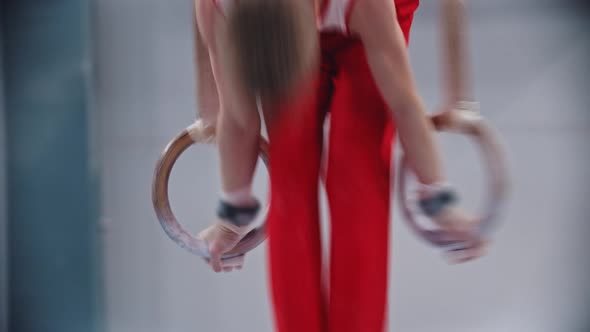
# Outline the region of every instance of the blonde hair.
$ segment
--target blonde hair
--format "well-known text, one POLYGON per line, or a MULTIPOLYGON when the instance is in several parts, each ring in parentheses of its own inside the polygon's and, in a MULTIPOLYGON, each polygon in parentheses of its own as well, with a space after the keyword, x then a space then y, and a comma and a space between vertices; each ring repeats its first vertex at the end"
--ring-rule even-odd
POLYGON ((302 0, 237 0, 228 13, 229 37, 238 73, 244 87, 248 92, 270 100, 278 99, 291 89, 310 67, 315 57, 318 34, 316 29, 313 8, 306 10, 302 0))

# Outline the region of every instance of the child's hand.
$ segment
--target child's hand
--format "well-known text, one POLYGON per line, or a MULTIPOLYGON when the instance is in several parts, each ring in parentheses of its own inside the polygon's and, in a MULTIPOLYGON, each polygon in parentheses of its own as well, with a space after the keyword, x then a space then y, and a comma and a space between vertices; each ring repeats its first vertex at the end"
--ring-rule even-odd
POLYGON ((450 240, 458 243, 458 247, 447 252, 448 258, 454 263, 462 263, 476 259, 484 255, 486 247, 489 244, 487 240, 482 238, 478 232, 479 220, 473 216, 470 215, 456 205, 452 205, 442 210, 435 216, 431 219, 448 234, 450 240))
POLYGON ((215 272, 231 272, 234 268, 238 270, 242 268, 244 261, 245 255, 240 255, 232 258, 222 259, 223 255, 235 247, 244 236, 248 233, 249 229, 248 227, 239 227, 223 220, 219 220, 211 226, 199 233, 197 237, 205 242, 207 245, 210 257, 207 262, 215 272))

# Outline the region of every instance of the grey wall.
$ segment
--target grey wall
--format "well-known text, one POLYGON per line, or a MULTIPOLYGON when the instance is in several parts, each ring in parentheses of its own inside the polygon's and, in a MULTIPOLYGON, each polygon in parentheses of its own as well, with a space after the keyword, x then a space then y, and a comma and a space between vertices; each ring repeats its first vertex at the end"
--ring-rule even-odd
MULTIPOLYGON (((589 58, 584 16, 574 12, 553 10, 558 1, 547 1, 547 6, 536 6, 537 1, 501 1, 473 0, 472 45, 478 97, 482 103, 484 116, 501 132, 508 152, 513 180, 513 192, 504 223, 488 256, 477 262, 462 266, 450 266, 440 259, 438 252, 418 241, 403 223, 394 201, 390 321, 391 331, 422 332, 438 331, 525 332, 583 331, 580 326, 587 291, 585 234, 589 226, 584 214, 587 194, 578 184, 590 177, 589 157, 582 145, 590 133, 587 113, 589 76, 583 72, 589 58)), ((158 225, 151 206, 150 189, 153 166, 166 142, 193 120, 195 113, 190 1, 103 0, 97 2, 97 25, 98 97, 102 135, 101 140, 106 300, 109 332, 151 331, 271 331, 272 321, 269 308, 264 245, 248 255, 245 271, 215 276, 198 259, 184 252, 167 239, 158 225)), ((202 147, 190 150, 180 161, 171 178, 171 198, 178 217, 196 232, 210 223, 218 190, 217 162, 213 149, 202 147)), ((419 86, 428 106, 435 110, 440 99, 436 48, 437 28, 430 14, 434 2, 424 1, 412 33, 411 56, 419 86)), ((442 140, 451 179, 461 188, 467 204, 474 207, 481 195, 478 186, 482 184, 474 150, 463 140, 442 140)), ((264 197, 267 180, 260 169, 254 185, 258 196, 264 197)))
POLYGON ((7 261, 8 257, 7 230, 7 215, 6 192, 6 138, 4 92, 3 58, 2 60, 2 29, 0 25, 0 331, 7 331, 8 325, 7 321, 8 313, 8 265, 7 261))
MULTIPOLYGON (((528 13, 540 11, 559 10, 568 7, 587 5, 584 1, 576 0, 520 0, 516 1, 508 0, 497 0, 493 1, 483 0, 468 0, 464 2, 467 3, 470 9, 472 15, 479 17, 489 16, 491 14, 507 14, 509 15, 515 12, 528 13)), ((423 16, 428 17, 437 14, 437 2, 427 1, 421 1, 421 11, 423 16)))

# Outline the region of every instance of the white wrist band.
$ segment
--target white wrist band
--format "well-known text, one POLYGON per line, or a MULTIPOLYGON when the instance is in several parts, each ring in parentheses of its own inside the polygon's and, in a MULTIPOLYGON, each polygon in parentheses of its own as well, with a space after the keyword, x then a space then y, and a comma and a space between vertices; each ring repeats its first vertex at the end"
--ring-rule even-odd
POLYGON ((428 197, 436 194, 444 190, 452 189, 452 186, 447 182, 437 182, 429 184, 424 184, 420 183, 419 185, 418 192, 419 196, 424 197, 428 197))
POLYGON ((480 110, 480 106, 479 102, 473 101, 467 101, 461 100, 463 101, 458 101, 454 106, 455 111, 456 110, 465 111, 470 111, 479 112, 480 110))
POLYGON ((252 192, 251 185, 235 190, 228 192, 222 191, 221 195, 221 199, 226 202, 235 205, 250 204, 256 200, 252 192))

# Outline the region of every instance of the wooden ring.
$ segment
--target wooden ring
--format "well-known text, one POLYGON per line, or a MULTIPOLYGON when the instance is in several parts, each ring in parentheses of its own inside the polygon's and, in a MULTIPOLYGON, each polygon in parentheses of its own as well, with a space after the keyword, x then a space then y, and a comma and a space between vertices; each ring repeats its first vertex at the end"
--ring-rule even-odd
MULTIPOLYGON (((194 144, 215 144, 215 128, 204 124, 203 120, 197 120, 194 124, 185 129, 166 146, 156 165, 152 185, 152 200, 154 209, 161 226, 165 232, 176 244, 192 253, 207 259, 209 258, 209 251, 206 243, 187 232, 177 220, 171 208, 168 193, 169 178, 174 165, 184 151, 194 144)), ((230 251, 222 257, 226 259, 242 255, 255 248, 266 239, 266 222, 251 231, 230 251)), ((268 169, 268 142, 260 136, 260 157, 268 169)))
MULTIPOLYGON (((498 215, 506 199, 508 188, 508 176, 503 153, 495 133, 485 123, 479 113, 471 110, 455 110, 438 114, 430 117, 436 131, 456 133, 466 135, 473 139, 477 145, 488 175, 487 196, 486 205, 479 218, 478 235, 486 238, 495 227, 498 215)), ((433 245, 442 247, 454 244, 450 241, 443 230, 429 230, 418 225, 416 212, 412 210, 412 204, 408 201, 407 180, 410 171, 407 158, 402 156, 400 164, 399 179, 399 196, 401 209, 405 220, 409 226, 417 235, 433 245)))

